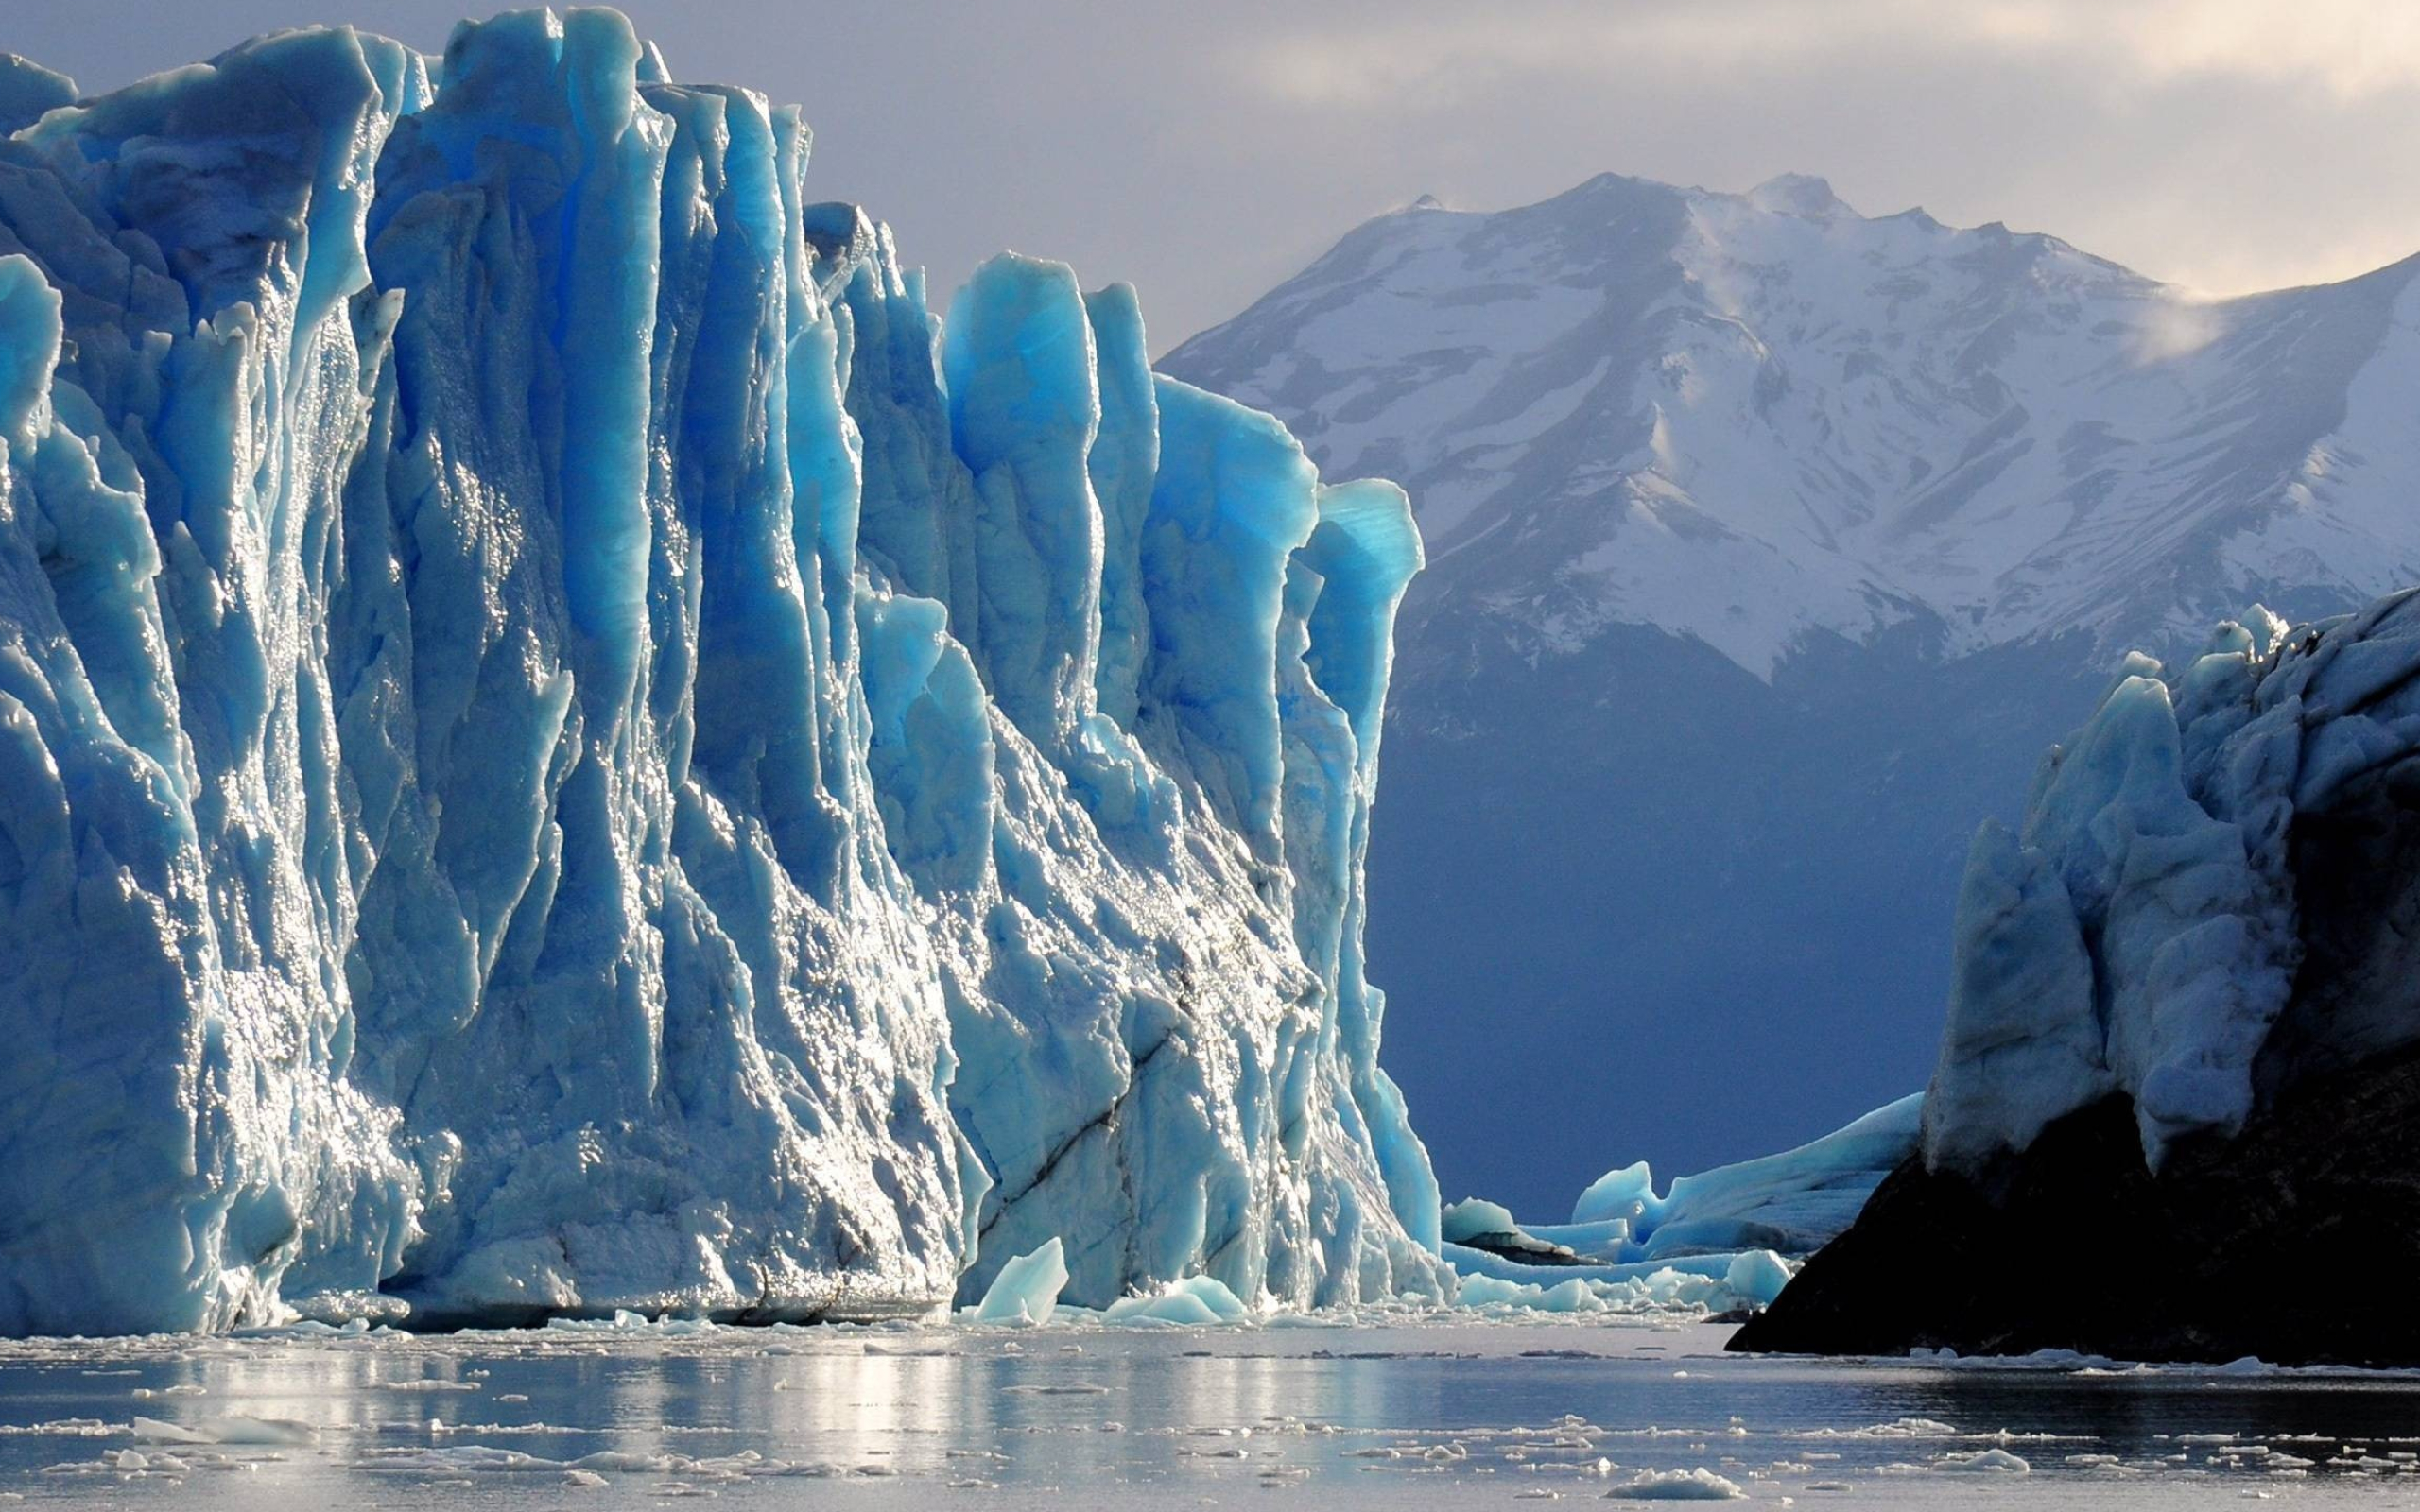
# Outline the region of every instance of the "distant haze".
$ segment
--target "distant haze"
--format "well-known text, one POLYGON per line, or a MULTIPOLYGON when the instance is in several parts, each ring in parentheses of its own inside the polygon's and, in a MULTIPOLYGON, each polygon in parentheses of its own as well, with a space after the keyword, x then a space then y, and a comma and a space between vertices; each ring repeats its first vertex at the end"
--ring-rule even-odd
MULTIPOLYGON (((1603 169, 1738 190, 1789 168, 1821 174, 1868 214, 1923 205, 1943 220, 2048 231, 2154 276, 2222 293, 2342 278, 2420 247, 2420 9, 2387 0, 1515 0, 1486 6, 1422 0, 957 4, 950 0, 629 0, 626 9, 683 77, 738 83, 804 106, 818 133, 813 192, 864 202, 897 227, 903 250, 948 290, 983 256, 1004 246, 1073 262, 1087 282, 1140 284, 1157 350, 1236 311, 1363 218, 1427 192, 1472 209, 1536 200, 1603 169)), ((0 16, 0 45, 73 74, 89 92, 207 56, 256 30, 346 20, 435 52, 460 9, 458 0, 24 0, 0 16)))

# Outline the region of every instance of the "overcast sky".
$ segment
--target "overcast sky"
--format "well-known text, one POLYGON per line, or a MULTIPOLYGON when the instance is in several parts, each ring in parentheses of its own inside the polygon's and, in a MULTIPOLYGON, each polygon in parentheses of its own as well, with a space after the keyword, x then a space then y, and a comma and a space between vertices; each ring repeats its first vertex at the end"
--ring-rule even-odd
MULTIPOLYGON (((2047 231, 2149 273, 2221 293, 2344 277, 2420 249, 2420 6, 2403 0, 631 0, 625 7, 682 77, 741 83, 804 106, 817 132, 813 192, 869 204, 944 289, 1002 246, 1073 262, 1089 285, 1121 278, 1140 284, 1156 349, 1235 312, 1369 215, 1431 192, 1457 207, 1495 208, 1541 198, 1603 170, 1736 190, 1791 168, 1822 175, 1869 215, 1922 205, 1945 221, 2047 231)), ((0 9, 0 48, 36 57, 95 91, 215 52, 251 32, 316 21, 350 21, 437 51, 464 0, 14 0, 0 9)))

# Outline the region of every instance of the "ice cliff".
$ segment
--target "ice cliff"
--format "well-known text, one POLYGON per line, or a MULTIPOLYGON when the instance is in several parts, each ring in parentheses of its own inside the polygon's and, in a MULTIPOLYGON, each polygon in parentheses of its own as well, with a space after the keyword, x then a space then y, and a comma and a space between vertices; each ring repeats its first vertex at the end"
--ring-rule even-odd
POLYGON ((1926 1108, 1923 1148, 1927 1166, 1980 1173, 1999 1154, 2025 1150, 2054 1121, 2117 1093, 2132 1106, 2146 1162, 2155 1173, 2180 1138, 2234 1134, 2274 1094, 2305 1076, 2358 1064, 2420 1040, 2420 1024, 2396 982, 2410 963, 2399 946, 2407 859, 2361 838, 2392 840, 2420 784, 2420 598, 2407 591, 2349 615, 2293 629, 2261 609, 2220 627, 2204 654, 2173 672, 2136 655, 2085 726, 2043 762, 2020 833, 1988 822, 1977 835, 1961 892, 1949 1020, 1926 1108))
POLYGON ((1360 880, 1396 604, 1422 554, 1403 494, 1380 482, 1326 487, 1276 421, 1151 373, 1131 290, 1084 295, 1064 266, 1003 255, 938 318, 879 224, 804 197, 807 129, 745 90, 677 85, 618 14, 579 9, 464 24, 439 60, 348 29, 281 34, 95 100, 29 64, 1 68, 0 437, 0 1332, 205 1329, 304 1314, 496 1320, 634 1307, 756 1318, 867 1314, 979 1296, 1002 1261, 1063 1239, 1071 1301, 1094 1306, 1189 1274, 1297 1305, 1439 1290, 1436 1189, 1376 1051, 1383 1000, 1362 974, 1360 880))
POLYGON ((1852 1225, 1732 1340, 1733 1349, 1889 1355, 1942 1347, 1968 1354, 2067 1349, 2131 1359, 2410 1366, 2420 1360, 2420 1314, 2400 1305, 2347 1306, 2341 1288, 2277 1286, 2278 1277, 2399 1275, 2420 1261, 2420 590, 2381 598, 2358 613, 2290 628, 2259 610, 2220 628, 2204 653, 2172 671, 2139 657, 2123 671, 2090 722, 2045 760, 2020 832, 1988 824, 1977 838, 1960 902, 1950 1016, 1924 1111, 1921 1147, 1882 1181, 1852 1225), (2043 1266, 2039 1244, 2047 1233, 2087 1233, 2110 1264, 2043 1266))

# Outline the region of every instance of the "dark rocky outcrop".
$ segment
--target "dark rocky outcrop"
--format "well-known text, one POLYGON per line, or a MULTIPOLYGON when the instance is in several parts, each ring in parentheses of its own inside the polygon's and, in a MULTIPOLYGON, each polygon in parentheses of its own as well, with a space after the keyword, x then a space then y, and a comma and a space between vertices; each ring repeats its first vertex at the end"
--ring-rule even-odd
POLYGON ((2130 1103, 2116 1096, 2052 1124, 2031 1147, 1979 1178, 1928 1170, 1914 1157, 1885 1180, 1853 1228, 1816 1255, 1770 1309, 1743 1326, 1729 1346, 1738 1350, 1884 1354, 1945 1346, 1964 1354, 2014 1354, 2060 1349, 2138 1360, 2410 1366, 2420 1362, 2420 1310, 2407 1281, 2420 1267, 2420 1052, 2302 1081, 2232 1141, 2207 1137, 2175 1147, 2156 1177, 2146 1168, 2130 1103))
POLYGON ((1603 1262, 1581 1255, 1569 1246, 1547 1242, 1522 1231, 1475 1233, 1455 1241, 1464 1247, 1525 1264, 1565 1267, 1596 1265, 1603 1262))

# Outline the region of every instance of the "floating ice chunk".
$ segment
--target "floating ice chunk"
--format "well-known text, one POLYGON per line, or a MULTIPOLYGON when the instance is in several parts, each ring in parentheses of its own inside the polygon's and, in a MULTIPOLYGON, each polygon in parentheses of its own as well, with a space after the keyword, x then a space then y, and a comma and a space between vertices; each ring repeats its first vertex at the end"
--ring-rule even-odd
POLYGON ((2009 1452, 1995 1448, 1965 1453, 1954 1453, 1946 1455, 1937 1462, 1935 1468, 1945 1471, 1966 1473, 2030 1473, 2031 1467, 2028 1461, 2009 1452))
POLYGON ((1069 1279, 1061 1240, 1054 1236, 1040 1247, 1005 1263, 976 1310, 974 1318, 978 1322, 1043 1325, 1051 1321, 1060 1295, 1069 1279))
MULTIPOLYGON (((1609 1172, 1585 1190, 1575 1206, 1572 1228, 1625 1221, 1630 1227, 1619 1259, 1667 1259, 1694 1254, 1770 1248, 1805 1256, 1847 1228, 1881 1179, 1915 1149, 1925 1099, 1919 1092, 1870 1112, 1840 1129, 1797 1148, 1678 1178, 1667 1195, 1657 1196, 1649 1164, 1642 1161, 1609 1172)), ((1571 1228, 1529 1229, 1539 1238, 1572 1243, 1571 1228)))
POLYGON ((1477 1198, 1468 1198, 1445 1208, 1441 1218, 1441 1237, 1444 1242, 1462 1243, 1485 1235, 1521 1232, 1521 1228, 1508 1209, 1496 1203, 1477 1198))
POLYGON ((1184 1278, 1150 1296, 1122 1298, 1110 1306, 1102 1314, 1105 1320, 1117 1323, 1145 1322, 1203 1326, 1242 1321, 1251 1311, 1228 1287, 1211 1277, 1184 1278))
POLYGON ((1646 1471, 1604 1493, 1607 1499, 1667 1501, 1719 1501, 1746 1499, 1748 1493, 1737 1484, 1702 1467, 1685 1470, 1646 1471))
POLYGON ((1643 1160, 1607 1173, 1584 1190, 1574 1208, 1571 1221, 1577 1225, 1620 1219, 1635 1222, 1642 1216, 1662 1207, 1654 1193, 1652 1176, 1649 1163, 1643 1160))
POLYGON ((319 1430, 311 1424, 292 1420, 233 1416, 199 1420, 190 1424, 176 1424, 139 1416, 132 1418, 132 1430, 137 1441, 194 1445, 302 1446, 319 1442, 319 1430))
POLYGON ((1758 1249, 1741 1253, 1733 1259, 1726 1272, 1724 1285, 1734 1295, 1754 1305, 1770 1305, 1791 1279, 1792 1272, 1780 1256, 1770 1250, 1758 1249))

